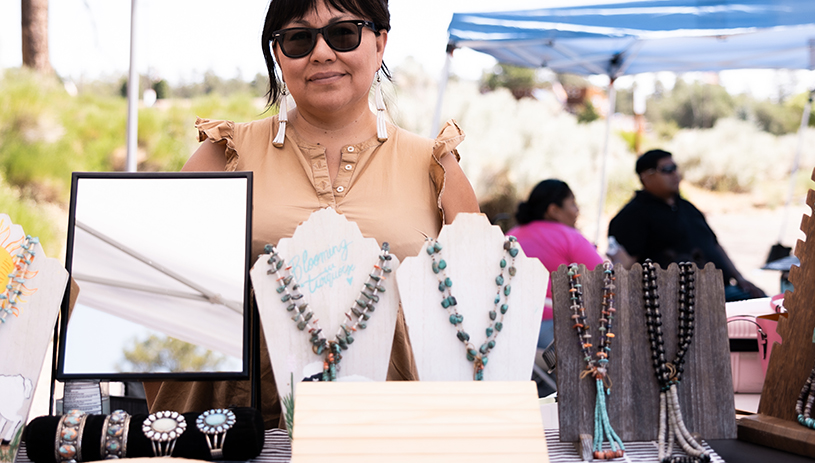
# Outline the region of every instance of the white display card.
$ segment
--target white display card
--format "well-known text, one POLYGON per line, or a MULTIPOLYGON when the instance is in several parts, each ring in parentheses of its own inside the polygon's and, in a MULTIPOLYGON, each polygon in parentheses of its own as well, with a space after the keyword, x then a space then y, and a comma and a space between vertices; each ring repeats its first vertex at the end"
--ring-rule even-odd
MULTIPOLYGON (((446 274, 453 282, 451 292, 457 300, 457 310, 464 318, 461 326, 470 336, 470 341, 477 350, 486 339, 486 329, 490 324, 489 312, 496 309, 494 300, 499 288, 495 278, 502 272, 499 263, 504 256, 504 236, 499 227, 491 225, 484 214, 467 214, 459 213, 451 225, 444 225, 437 240, 443 247, 439 256, 447 262, 446 274)), ((467 360, 465 345, 456 337, 456 328, 449 320, 449 314, 441 305, 442 297, 438 288, 442 274, 433 273, 430 256, 426 252, 427 243, 417 257, 407 257, 397 273, 397 281, 420 380, 446 381, 457 380, 474 380, 474 363, 467 360)), ((503 329, 495 339, 496 344, 488 357, 489 361, 484 370, 484 379, 496 381, 528 381, 531 377, 549 274, 537 258, 528 258, 521 249, 515 259, 516 274, 511 281, 511 292, 508 299, 509 309, 503 318, 503 329)))
MULTIPOLYGON (((60 260, 46 257, 39 243, 33 245, 34 257, 26 268, 15 313, 6 315, 5 322, 0 324, 0 352, 2 356, 0 363, 0 440, 0 462, 5 463, 13 462, 18 449, 24 425, 27 421, 34 393, 52 337, 68 279, 68 274, 60 260)), ((9 282, 8 275, 14 271, 14 256, 21 253, 26 236, 21 226, 13 224, 8 215, 0 213, 0 286, 4 291, 9 282)))
MULTIPOLYGON (((380 246, 375 239, 363 237, 357 225, 328 207, 314 212, 307 221, 298 226, 291 238, 281 239, 276 248, 294 276, 294 281, 301 286, 300 290, 328 340, 332 340, 351 307, 355 304, 375 265, 379 264, 380 246)), ((279 395, 283 398, 291 394, 298 383, 323 371, 324 355, 317 355, 313 352, 308 331, 300 331, 292 319, 293 312, 286 311, 289 302, 282 302, 277 289, 281 284, 274 275, 266 272, 273 267, 268 263, 270 254, 262 254, 250 272, 279 395)), ((394 275, 399 263, 395 255, 389 265, 393 270, 382 283, 387 291, 378 294, 380 299, 365 329, 359 329, 354 335, 354 342, 343 353, 336 379, 340 381, 384 381, 387 375, 399 301, 394 275)))

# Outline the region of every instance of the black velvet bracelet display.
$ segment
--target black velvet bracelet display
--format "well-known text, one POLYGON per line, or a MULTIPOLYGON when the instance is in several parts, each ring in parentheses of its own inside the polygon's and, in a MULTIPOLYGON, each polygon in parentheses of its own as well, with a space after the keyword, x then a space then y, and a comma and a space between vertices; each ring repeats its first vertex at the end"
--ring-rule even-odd
MULTIPOLYGON (((236 423, 226 434, 223 449, 223 460, 236 461, 246 460, 256 457, 261 453, 264 443, 264 423, 261 415, 256 409, 245 407, 230 409, 235 413, 236 423)), ((25 429, 23 437, 29 459, 36 463, 56 463, 55 454, 56 434, 60 416, 41 416, 31 421, 25 429)), ((197 429, 196 422, 199 412, 183 413, 187 423, 186 431, 177 439, 172 456, 191 459, 212 460, 205 435, 197 429)), ((101 459, 100 450, 101 436, 105 415, 89 415, 86 421, 81 443, 82 461, 95 461, 101 459)), ((154 457, 152 443, 142 432, 142 424, 148 415, 133 415, 130 421, 127 440, 126 457, 154 457)))

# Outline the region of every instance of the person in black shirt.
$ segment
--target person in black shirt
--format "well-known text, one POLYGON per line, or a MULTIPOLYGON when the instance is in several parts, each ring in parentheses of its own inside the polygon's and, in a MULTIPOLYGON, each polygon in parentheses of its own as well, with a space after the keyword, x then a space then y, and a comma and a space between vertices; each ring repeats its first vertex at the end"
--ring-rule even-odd
POLYGON ((635 262, 643 263, 647 258, 665 268, 672 262, 695 262, 700 269, 709 261, 722 271, 725 283, 725 295, 727 301, 766 296, 764 292, 741 275, 717 240, 716 236, 707 223, 702 213, 692 204, 679 195, 680 175, 670 153, 662 150, 651 150, 639 157, 636 163, 636 171, 644 188, 636 192, 634 197, 611 221, 609 227, 609 255, 615 263, 620 261, 627 269, 635 262))

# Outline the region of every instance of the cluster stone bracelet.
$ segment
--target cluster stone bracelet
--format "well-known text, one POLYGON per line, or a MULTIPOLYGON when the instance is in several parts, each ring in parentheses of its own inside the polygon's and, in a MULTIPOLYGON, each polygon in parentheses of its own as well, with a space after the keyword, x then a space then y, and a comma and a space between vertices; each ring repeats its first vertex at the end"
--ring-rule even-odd
POLYGON ((84 427, 87 418, 86 414, 78 410, 72 410, 61 417, 57 427, 55 442, 55 459, 57 463, 75 463, 82 460, 81 446, 84 427))
POLYGON ((100 455, 102 459, 111 459, 126 458, 128 432, 131 417, 128 413, 122 410, 116 410, 110 415, 106 417, 102 429, 102 435, 100 441, 100 455))

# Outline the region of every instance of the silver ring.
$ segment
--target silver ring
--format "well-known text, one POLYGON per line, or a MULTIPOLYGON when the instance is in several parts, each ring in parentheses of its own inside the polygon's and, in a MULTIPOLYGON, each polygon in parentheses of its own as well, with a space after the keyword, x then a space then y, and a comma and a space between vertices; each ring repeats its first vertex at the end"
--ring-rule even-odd
POLYGON ((153 451, 155 457, 171 457, 177 438, 184 433, 187 425, 184 416, 174 411, 161 411, 150 415, 143 422, 142 430, 145 436, 152 441, 153 451))
POLYGON ((131 417, 128 413, 122 410, 117 410, 105 418, 102 430, 102 437, 100 441, 100 455, 102 459, 113 459, 124 458, 126 454, 128 431, 131 417))
POLYGON ((55 440, 55 458, 57 463, 75 463, 82 460, 81 455, 81 442, 85 423, 87 416, 85 413, 79 410, 72 410, 61 417, 57 429, 55 440))
POLYGON ((236 421, 235 414, 229 409, 210 409, 199 415, 196 421, 196 426, 205 435, 212 459, 219 459, 223 458, 223 446, 227 431, 233 427, 236 421))

